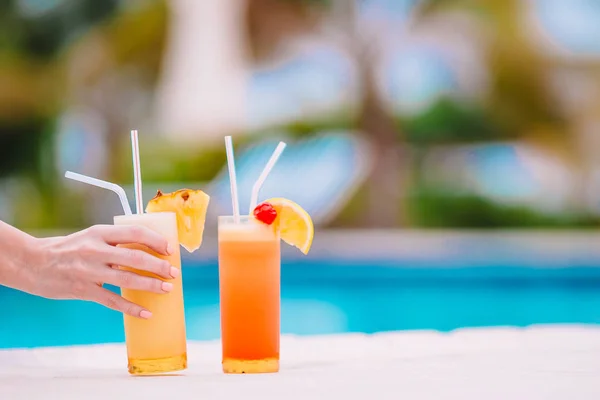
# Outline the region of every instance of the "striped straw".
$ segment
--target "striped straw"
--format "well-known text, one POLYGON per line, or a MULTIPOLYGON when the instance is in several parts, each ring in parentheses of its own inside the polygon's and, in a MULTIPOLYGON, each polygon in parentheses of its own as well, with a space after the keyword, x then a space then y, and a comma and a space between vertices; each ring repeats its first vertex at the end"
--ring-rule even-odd
POLYGON ((133 161, 134 182, 134 186, 136 205, 136 214, 142 214, 143 212, 142 183, 140 161, 139 147, 138 134, 138 130, 131 130, 132 155, 133 161))

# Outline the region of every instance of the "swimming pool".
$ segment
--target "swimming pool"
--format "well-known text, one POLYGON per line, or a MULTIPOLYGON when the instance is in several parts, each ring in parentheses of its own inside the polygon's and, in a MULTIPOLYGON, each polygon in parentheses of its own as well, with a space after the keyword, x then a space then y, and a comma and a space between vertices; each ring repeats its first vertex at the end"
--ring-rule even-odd
MULTIPOLYGON (((462 327, 499 326, 505 325, 520 326, 543 323, 600 323, 600 266, 582 263, 546 268, 529 265, 525 267, 500 265, 446 267, 386 262, 377 263, 320 261, 289 262, 282 265, 282 332, 304 335, 350 332, 372 332, 413 329, 432 329, 446 331, 462 327)), ((124 341, 122 315, 92 303, 73 301, 55 301, 39 298, 0 287, 0 300, 3 305, 0 315, 0 348, 74 345, 124 341)), ((183 270, 188 338, 192 340, 214 339, 219 337, 218 279, 216 262, 195 262, 196 266, 188 264, 183 270)))

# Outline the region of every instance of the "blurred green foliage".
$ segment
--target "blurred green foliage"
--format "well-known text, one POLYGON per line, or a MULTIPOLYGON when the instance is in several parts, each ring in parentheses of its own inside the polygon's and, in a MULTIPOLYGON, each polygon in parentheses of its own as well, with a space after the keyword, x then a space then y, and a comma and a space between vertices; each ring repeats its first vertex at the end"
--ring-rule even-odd
MULTIPOLYGON (((102 78, 110 69, 122 66, 134 67, 145 77, 150 88, 159 74, 169 9, 164 1, 152 1, 133 12, 119 12, 121 2, 117 0, 91 0, 63 1, 53 9, 37 16, 20 12, 16 0, 0 0, 0 87, 9 94, 0 93, 0 179, 9 176, 28 179, 34 188, 26 187, 15 211, 22 222, 40 227, 85 225, 82 200, 60 192, 60 178, 54 169, 54 120, 61 110, 66 82, 62 69, 67 53, 87 46, 85 31, 92 29, 103 38, 111 63, 88 66, 91 70, 77 71, 85 84, 102 78)), ((537 126, 550 126, 552 132, 566 132, 564 120, 548 88, 545 73, 551 65, 526 38, 519 26, 518 0, 430 0, 421 7, 418 18, 427 19, 447 10, 459 9, 474 15, 485 24, 489 37, 484 58, 490 69, 491 82, 487 95, 475 103, 447 98, 440 99, 418 116, 394 116, 398 147, 409 147, 413 156, 410 165, 411 184, 402 195, 407 198, 411 225, 430 228, 579 227, 595 226, 599 221, 594 217, 582 214, 547 215, 529 207, 504 205, 473 194, 465 193, 458 194, 440 187, 422 188, 421 161, 433 146, 524 138, 537 126)), ((144 160, 144 179, 155 182, 208 182, 225 166, 225 155, 221 143, 196 145, 179 144, 163 139, 141 142, 141 155, 144 160)), ((236 146, 242 147, 283 131, 293 139, 302 139, 327 130, 356 130, 359 125, 357 113, 343 110, 315 120, 303 119, 260 131, 236 134, 236 146)), ((116 136, 112 126, 109 141, 112 153, 110 179, 128 183, 132 174, 128 141, 116 136)), ((368 201, 366 188, 358 192, 331 224, 342 227, 359 226, 368 201)), ((324 6, 330 13, 332 0, 283 0, 291 3, 324 6)), ((263 8, 268 9, 271 1, 261 1, 263 8)), ((560 139, 567 143, 571 140, 565 135, 560 139)))
POLYGON ((9 0, 1 0, 0 5, 0 48, 4 53, 8 52, 28 57, 47 60, 57 55, 75 34, 80 33, 111 15, 116 11, 119 0, 83 0, 55 2, 54 7, 49 0, 47 5, 42 2, 9 0))
POLYGON ((54 150, 55 120, 61 109, 64 82, 60 70, 60 57, 69 44, 92 27, 112 15, 117 9, 119 0, 88 0, 53 2, 40 2, 9 0, 0 0, 0 178, 15 177, 21 184, 13 187, 14 193, 10 193, 14 204, 14 218, 24 227, 50 228, 61 225, 65 216, 73 215, 73 207, 61 207, 62 201, 66 196, 60 192, 59 178, 55 170, 54 150))
POLYGON ((49 151, 43 146, 45 143, 44 138, 48 133, 49 120, 41 118, 30 118, 25 120, 11 121, 0 120, 0 178, 22 173, 33 175, 39 173, 42 167, 39 155, 44 151, 49 151))
POLYGON ((397 118, 398 131, 403 130, 406 136, 406 140, 412 144, 419 146, 434 145, 442 143, 473 142, 496 140, 510 138, 512 134, 500 128, 485 110, 475 104, 462 104, 447 98, 441 98, 430 107, 422 113, 410 118, 397 118))
MULTIPOLYGON (((207 182, 214 178, 225 164, 226 156, 221 144, 197 146, 193 145, 180 145, 160 140, 154 140, 140 144, 140 156, 144 161, 144 180, 155 182, 207 182)), ((123 174, 122 178, 127 181, 133 174, 128 147, 118 159, 120 165, 118 169, 123 174)))
POLYGON ((437 188, 431 189, 416 189, 409 195, 409 204, 414 224, 426 228, 570 228, 574 227, 583 228, 590 228, 597 227, 600 222, 599 218, 591 215, 576 213, 547 214, 525 206, 521 206, 501 204, 474 194, 457 194, 437 188))

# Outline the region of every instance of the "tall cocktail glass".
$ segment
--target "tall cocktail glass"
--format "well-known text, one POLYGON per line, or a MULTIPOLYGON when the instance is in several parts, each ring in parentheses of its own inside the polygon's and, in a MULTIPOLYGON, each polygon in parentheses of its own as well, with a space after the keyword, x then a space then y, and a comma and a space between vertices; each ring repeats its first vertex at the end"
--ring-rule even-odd
MULTIPOLYGON (((124 320, 129 373, 136 375, 158 374, 187 369, 186 331, 185 326, 182 279, 180 273, 178 278, 169 280, 173 285, 171 293, 159 294, 129 289, 122 289, 121 294, 125 299, 137 304, 152 312, 152 317, 147 320, 125 315, 124 320)), ((172 266, 181 269, 181 264, 176 215, 172 212, 153 213, 118 216, 114 218, 114 225, 134 225, 146 227, 164 236, 175 251, 169 256, 162 256, 145 247, 138 245, 126 245, 122 247, 142 250, 153 255, 169 261, 172 266)), ((144 271, 134 270, 125 266, 120 267, 144 275, 164 280, 156 275, 144 271)))
POLYGON ((222 365, 224 373, 266 373, 279 371, 280 334, 280 237, 274 227, 257 221, 253 217, 241 216, 239 223, 235 223, 233 216, 220 216, 218 222, 219 272, 222 342, 222 365))

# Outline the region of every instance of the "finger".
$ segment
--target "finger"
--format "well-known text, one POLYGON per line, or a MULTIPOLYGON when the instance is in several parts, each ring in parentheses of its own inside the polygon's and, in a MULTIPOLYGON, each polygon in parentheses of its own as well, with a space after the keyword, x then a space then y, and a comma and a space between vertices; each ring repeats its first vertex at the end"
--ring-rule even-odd
POLYGON ((141 250, 115 247, 111 247, 107 252, 105 262, 108 264, 130 267, 142 271, 150 272, 166 279, 172 279, 178 277, 180 272, 178 268, 173 267, 168 261, 156 257, 141 250))
POLYGON ((173 284, 169 282, 165 282, 159 279, 140 275, 132 272, 110 268, 106 268, 103 273, 99 278, 102 282, 123 288, 138 290, 162 294, 170 292, 173 288, 173 284))
POLYGON ((99 287, 91 291, 89 300, 96 302, 114 310, 119 311, 125 314, 135 317, 146 319, 150 318, 152 314, 150 311, 134 303, 128 301, 115 293, 99 287))
POLYGON ((95 228, 102 239, 107 243, 114 246, 120 244, 138 244, 143 245, 160 254, 165 255, 169 255, 173 254, 175 250, 174 245, 170 244, 163 236, 146 227, 140 226, 132 226, 124 225, 120 226, 104 225, 100 225, 95 228))

